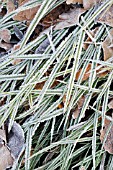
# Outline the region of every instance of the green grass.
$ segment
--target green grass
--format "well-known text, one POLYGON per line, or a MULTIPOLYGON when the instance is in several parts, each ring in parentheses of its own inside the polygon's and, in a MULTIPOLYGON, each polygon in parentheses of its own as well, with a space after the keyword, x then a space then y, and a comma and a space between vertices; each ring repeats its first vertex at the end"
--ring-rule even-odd
POLYGON ((53 9, 64 2, 64 0, 57 1, 55 0, 34 0, 21 7, 0 19, 0 29, 5 28, 10 29, 13 35, 13 24, 22 29, 26 27, 24 23, 9 20, 20 11, 31 8, 37 4, 42 3, 40 10, 37 13, 27 30, 21 43, 21 48, 15 52, 9 53, 3 56, 3 62, 1 57, 0 60, 0 99, 6 96, 6 101, 0 110, 0 125, 1 127, 9 116, 11 120, 9 126, 9 131, 11 128, 14 120, 20 123, 25 133, 25 144, 26 142, 25 150, 18 163, 14 165, 13 169, 19 170, 31 170, 35 169, 39 170, 43 169, 52 170, 58 169, 62 170, 75 169, 79 169, 83 166, 86 169, 98 169, 104 165, 109 170, 113 170, 113 158, 111 154, 106 153, 99 138, 99 130, 103 127, 105 118, 113 121, 111 117, 104 114, 108 111, 107 103, 108 105, 108 99, 113 96, 113 92, 110 87, 113 79, 113 67, 112 58, 106 61, 102 61, 102 51, 101 42, 108 34, 110 27, 104 24, 100 24, 97 32, 94 38, 94 42, 88 46, 87 50, 83 50, 83 46, 90 29, 94 28, 96 18, 109 6, 113 4, 113 0, 106 0, 97 8, 95 7, 87 11, 83 17, 85 23, 81 18, 80 25, 73 27, 72 31, 68 28, 61 30, 52 30, 52 37, 55 37, 42 55, 38 54, 34 54, 35 49, 47 38, 46 34, 41 35, 30 42, 28 41, 39 21, 53 9), (74 120, 71 115, 71 110, 76 106, 78 101, 83 94, 86 97, 78 119, 74 120), (106 66, 110 69, 110 73, 103 78, 97 78, 96 73, 97 68, 96 63, 98 63, 102 66, 106 66), (89 79, 83 82, 82 79, 86 70, 88 63, 92 63, 89 79), (62 76, 63 78, 56 87, 52 88, 50 87, 58 76, 62 76), (47 81, 41 90, 34 89, 36 83, 47 81), (59 109, 58 106, 62 101, 65 94, 66 96, 66 101, 63 108, 59 109), (82 67, 82 71, 77 82, 75 81, 76 73, 82 67), (23 60, 16 65, 12 65, 12 61, 19 58, 23 60), (49 69, 51 71, 49 76, 45 76, 45 74, 49 69), (29 105, 30 107, 26 111, 25 106, 29 105), (102 122, 99 121, 99 117, 102 117, 102 122), (53 46, 55 47, 55 51, 53 50, 53 46), (102 108, 100 112, 100 107, 102 108), (105 161, 107 156, 107 161, 105 161))

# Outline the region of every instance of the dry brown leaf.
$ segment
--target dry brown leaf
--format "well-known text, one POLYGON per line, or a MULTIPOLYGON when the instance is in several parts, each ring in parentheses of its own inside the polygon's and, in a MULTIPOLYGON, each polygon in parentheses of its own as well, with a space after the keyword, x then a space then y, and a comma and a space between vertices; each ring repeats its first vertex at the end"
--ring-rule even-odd
POLYGON ((65 4, 62 4, 60 5, 54 9, 41 20, 41 25, 45 28, 47 28, 51 26, 51 25, 55 25, 57 22, 58 17, 59 19, 59 15, 65 12, 69 11, 70 7, 69 6, 65 4))
POLYGON ((11 168, 15 160, 17 160, 21 154, 22 150, 24 146, 24 133, 21 127, 18 123, 14 122, 12 127, 9 133, 6 133, 6 131, 7 131, 10 119, 9 120, 8 119, 4 125, 4 129, 0 129, 0 170, 6 170, 7 168, 11 168), (6 138, 6 134, 7 136, 7 141, 6 138))
POLYGON ((102 1, 103 0, 83 0, 83 5, 85 9, 89 9, 95 5, 102 1))
POLYGON ((15 6, 12 0, 8 0, 10 1, 7 1, 7 13, 9 13, 15 10, 15 6))
POLYGON ((6 170, 6 168, 10 168, 13 164, 14 160, 12 157, 10 152, 6 146, 2 146, 0 149, 0 170, 6 170))
MULTIPOLYGON (((105 142, 104 147, 105 151, 110 152, 108 153, 113 154, 113 124, 107 136, 107 138, 105 142)), ((101 142, 103 142, 108 129, 110 124, 110 120, 105 119, 104 125, 104 129, 102 130, 101 128, 100 134, 100 138, 101 142)))
MULTIPOLYGON (((67 102, 66 101, 66 95, 64 95, 63 98, 63 103, 67 102)), ((71 100, 71 97, 68 103, 68 106, 71 100)))
POLYGON ((11 34, 9 30, 7 29, 1 29, 0 32, 0 39, 6 42, 7 43, 9 43, 11 38, 11 34))
POLYGON ((9 30, 7 29, 1 29, 0 32, 0 48, 2 48, 7 51, 11 49, 12 48, 12 44, 10 44, 11 34, 9 30))
MULTIPOLYGON (((40 7, 40 5, 37 5, 37 6, 30 9, 25 10, 20 12, 12 18, 15 20, 20 21, 31 21, 33 19, 40 7)), ((15 10, 15 8, 14 3, 10 0, 8 4, 7 3, 7 7, 8 13, 14 10, 15 10)), ((23 1, 19 1, 19 6, 17 7, 19 7, 30 1, 31 0, 25 0, 23 1)))
POLYGON ((85 96, 82 96, 77 103, 78 109, 81 109, 83 105, 85 100, 85 96))
POLYGON ((72 110, 72 117, 73 119, 77 119, 79 115, 81 110, 79 108, 78 110, 78 106, 73 112, 72 110))
POLYGON ((4 105, 6 100, 6 96, 1 99, 0 100, 0 106, 3 106, 4 105))
POLYGON ((4 144, 6 144, 6 135, 5 130, 1 129, 0 130, 0 139, 4 141, 4 144))
POLYGON ((63 103, 60 103, 58 106, 59 109, 62 109, 64 107, 63 103))
POLYGON ((9 150, 6 145, 6 135, 5 130, 1 129, 0 130, 0 170, 5 170, 7 168, 11 167, 13 165, 14 159, 13 159, 9 150))
MULTIPOLYGON (((88 79, 90 75, 91 65, 93 64, 89 63, 87 66, 86 70, 82 79, 82 81, 84 81, 88 79)), ((101 68, 97 70, 96 71, 97 75, 96 73, 97 77, 104 77, 109 71, 110 70, 106 71, 104 67, 101 68)), ((78 80, 81 73, 82 69, 81 69, 77 72, 75 80, 78 80)), ((99 66, 99 65, 98 64, 98 66, 99 66)))
MULTIPOLYGON (((91 70, 91 64, 89 63, 87 67, 83 77, 82 80, 83 81, 87 80, 88 79, 90 75, 89 71, 91 70)), ((78 80, 81 73, 82 69, 81 69, 77 72, 76 77, 75 79, 78 80)))
POLYGON ((105 61, 113 56, 113 46, 112 48, 113 42, 113 29, 111 29, 109 33, 110 33, 110 35, 106 37, 106 38, 102 44, 102 46, 104 54, 104 61, 105 61))
POLYGON ((113 109, 113 98, 108 104, 109 109, 113 109))
POLYGON ((76 7, 72 9, 71 8, 69 12, 61 14, 62 15, 59 15, 60 22, 57 24, 56 23, 55 30, 61 29, 65 29, 63 28, 69 27, 75 25, 79 23, 79 20, 80 16, 87 10, 80 8, 76 8, 76 7))
POLYGON ((78 3, 83 4, 84 9, 89 9, 95 5, 101 2, 103 0, 67 0, 66 3, 69 4, 74 4, 78 3))
POLYGON ((113 27, 113 4, 104 14, 104 11, 100 17, 99 15, 98 22, 107 24, 108 25, 112 27, 113 27))
POLYGON ((11 49, 12 48, 12 44, 3 42, 0 42, 0 48, 2 48, 7 51, 11 49))
MULTIPOLYGON (((23 59, 14 59, 12 62, 13 65, 15 65, 19 64, 22 60, 23 59)), ((20 49, 20 44, 16 44, 16 46, 15 44, 12 50, 12 52, 13 52, 20 49)))
MULTIPOLYGON (((73 109, 71 111, 73 119, 77 119, 80 113, 82 107, 85 100, 85 96, 82 96, 77 103, 77 106, 73 109)), ((66 95, 64 95, 63 98, 63 103, 67 102, 66 101, 66 95)), ((71 97, 68 104, 68 106, 71 100, 71 97)), ((63 106, 63 105, 62 104, 62 106, 63 106)), ((61 106, 61 108, 62 108, 62 107, 61 106)))
POLYGON ((45 81, 44 81, 40 83, 38 83, 35 85, 35 89, 39 90, 43 90, 42 89, 45 83, 45 81))
POLYGON ((72 111, 72 115, 73 119, 77 119, 80 113, 80 112, 85 100, 85 96, 82 96, 77 103, 77 107, 72 111))
POLYGON ((83 0, 67 0, 66 3, 69 4, 77 4, 75 3, 83 4, 83 0))

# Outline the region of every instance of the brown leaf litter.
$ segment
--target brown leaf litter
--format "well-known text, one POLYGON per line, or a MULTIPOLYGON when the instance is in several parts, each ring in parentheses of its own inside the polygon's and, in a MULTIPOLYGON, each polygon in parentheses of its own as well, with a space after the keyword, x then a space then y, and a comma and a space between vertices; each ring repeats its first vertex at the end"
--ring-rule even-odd
MULTIPOLYGON (((38 5, 37 6, 30 9, 27 9, 23 11, 21 11, 16 15, 12 18, 15 20, 20 21, 31 21, 33 19, 40 7, 40 4, 38 5)), ((10 0, 9 0, 7 4, 7 7, 8 13, 13 12, 11 11, 15 10, 15 6, 13 2, 10 0)), ((28 2, 30 2, 30 0, 25 0, 23 1, 19 1, 18 6, 19 7, 20 7, 27 3, 28 2)))
POLYGON ((111 100, 108 104, 108 108, 111 109, 113 109, 113 99, 111 99, 111 100))
POLYGON ((95 5, 101 2, 103 0, 67 0, 66 3, 69 4, 77 4, 75 3, 83 4, 84 9, 89 9, 95 5))
POLYGON ((11 155, 10 151, 7 146, 6 143, 6 135, 5 130, 1 129, 0 130, 0 170, 6 170, 4 169, 9 168, 13 165, 14 159, 11 155))
MULTIPOLYGON (((15 51, 20 49, 20 44, 15 44, 17 45, 14 45, 11 52, 14 53, 12 52, 16 52, 15 51)), ((12 62, 13 65, 15 65, 19 64, 22 60, 23 59, 14 59, 12 62)), ((13 55, 12 54, 12 56, 13 56, 13 55)))
POLYGON ((12 44, 10 42, 11 36, 11 32, 7 29, 1 29, 0 32, 0 48, 2 48, 7 51, 11 49, 12 48, 12 44))
MULTIPOLYGON (((107 138, 105 142, 104 147, 105 151, 106 151, 111 154, 113 154, 113 125, 112 125, 109 132, 107 136, 107 138)), ((100 134, 100 138, 101 142, 103 142, 105 137, 110 125, 111 121, 107 119, 105 119, 104 123, 104 127, 105 128, 101 129, 100 134)))
POLYGON ((11 130, 8 134, 6 133, 8 124, 4 124, 4 128, 0 129, 0 170, 6 170, 7 168, 11 168, 16 160, 20 155, 22 151, 22 149, 24 145, 24 135, 23 131, 21 127, 18 123, 14 122, 14 123, 11 130))
POLYGON ((83 0, 66 0, 66 3, 69 4, 74 4, 78 3, 82 4, 83 2, 83 0))
POLYGON ((85 100, 85 96, 80 96, 82 97, 78 100, 77 105, 77 107, 76 108, 72 110, 72 115, 73 119, 77 119, 81 111, 81 109, 83 105, 85 100))
POLYGON ((57 25, 56 23, 55 30, 61 29, 65 29, 63 28, 69 27, 75 25, 79 23, 79 19, 80 17, 86 10, 82 8, 78 8, 74 7, 73 9, 69 9, 71 10, 66 13, 61 13, 63 14, 59 15, 59 22, 57 25))
POLYGON ((109 32, 109 34, 103 42, 102 45, 103 50, 104 54, 104 61, 105 61, 112 57, 113 55, 113 30, 112 28, 109 32))
POLYGON ((55 25, 58 21, 57 20, 59 17, 59 15, 65 12, 68 12, 70 8, 71 7, 65 4, 62 4, 60 5, 54 9, 41 20, 40 23, 43 27, 44 25, 44 28, 47 28, 51 26, 51 25, 55 25))
MULTIPOLYGON (((109 71, 110 70, 105 70, 105 67, 102 67, 97 70, 96 71, 96 76, 99 77, 103 77, 107 75, 109 71)), ((82 81, 84 81, 88 79, 90 75, 91 68, 92 64, 90 63, 89 63, 86 68, 86 70, 82 79, 82 81)), ((82 67, 80 70, 79 69, 76 75, 75 80, 78 80, 80 75, 82 71, 82 67)), ((99 67, 99 64, 98 65, 99 67)))
POLYGON ((105 11, 104 10, 100 16, 99 15, 98 22, 106 24, 112 27, 113 27, 113 4, 110 8, 105 11))
MULTIPOLYGON (((81 96, 77 103, 77 104, 71 111, 72 117, 73 119, 77 119, 81 111, 81 109, 85 100, 85 96, 83 96, 85 95, 81 96)), ((63 103, 67 102, 66 101, 66 95, 64 95, 63 98, 63 103)), ((68 104, 68 106, 71 100, 71 97, 68 104)), ((61 108, 62 108, 62 107, 61 106, 61 108)))

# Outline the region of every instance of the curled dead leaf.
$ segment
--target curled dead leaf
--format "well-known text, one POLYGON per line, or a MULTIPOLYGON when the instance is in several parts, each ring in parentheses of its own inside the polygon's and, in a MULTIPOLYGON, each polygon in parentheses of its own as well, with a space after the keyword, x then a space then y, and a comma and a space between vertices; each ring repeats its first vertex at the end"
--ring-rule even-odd
MULTIPOLYGON (((113 125, 112 125, 110 130, 107 136, 107 138, 105 142, 104 147, 105 151, 110 152, 108 153, 113 154, 113 125)), ((100 138, 101 142, 103 142, 106 134, 108 130, 110 123, 111 123, 110 120, 105 119, 104 125, 104 129, 101 129, 100 134, 100 138)))
POLYGON ((65 29, 63 28, 69 27, 75 25, 79 23, 79 19, 80 17, 86 10, 82 8, 78 8, 74 7, 76 8, 70 9, 70 11, 66 13, 61 13, 63 14, 59 15, 59 20, 60 20, 58 24, 56 24, 55 29, 56 30, 61 29, 65 29))

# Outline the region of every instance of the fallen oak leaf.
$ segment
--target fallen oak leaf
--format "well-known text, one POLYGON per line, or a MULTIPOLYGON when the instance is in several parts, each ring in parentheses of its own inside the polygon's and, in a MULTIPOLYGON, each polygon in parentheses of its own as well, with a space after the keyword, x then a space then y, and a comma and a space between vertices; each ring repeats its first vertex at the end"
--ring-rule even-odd
POLYGON ((70 9, 70 11, 66 13, 61 13, 63 14, 59 15, 59 23, 57 24, 56 25, 54 29, 56 30, 63 29, 67 27, 69 27, 75 25, 79 23, 79 19, 80 17, 86 10, 82 8, 78 8, 74 7, 76 8, 70 9))
MULTIPOLYGON (((113 154, 113 125, 112 125, 109 132, 107 136, 107 138, 104 144, 104 147, 105 151, 106 151, 111 154, 113 154)), ((104 124, 104 129, 101 129, 100 132, 100 139, 102 143, 104 141, 104 137, 105 137, 111 122, 109 121, 111 120, 105 119, 104 124)))

